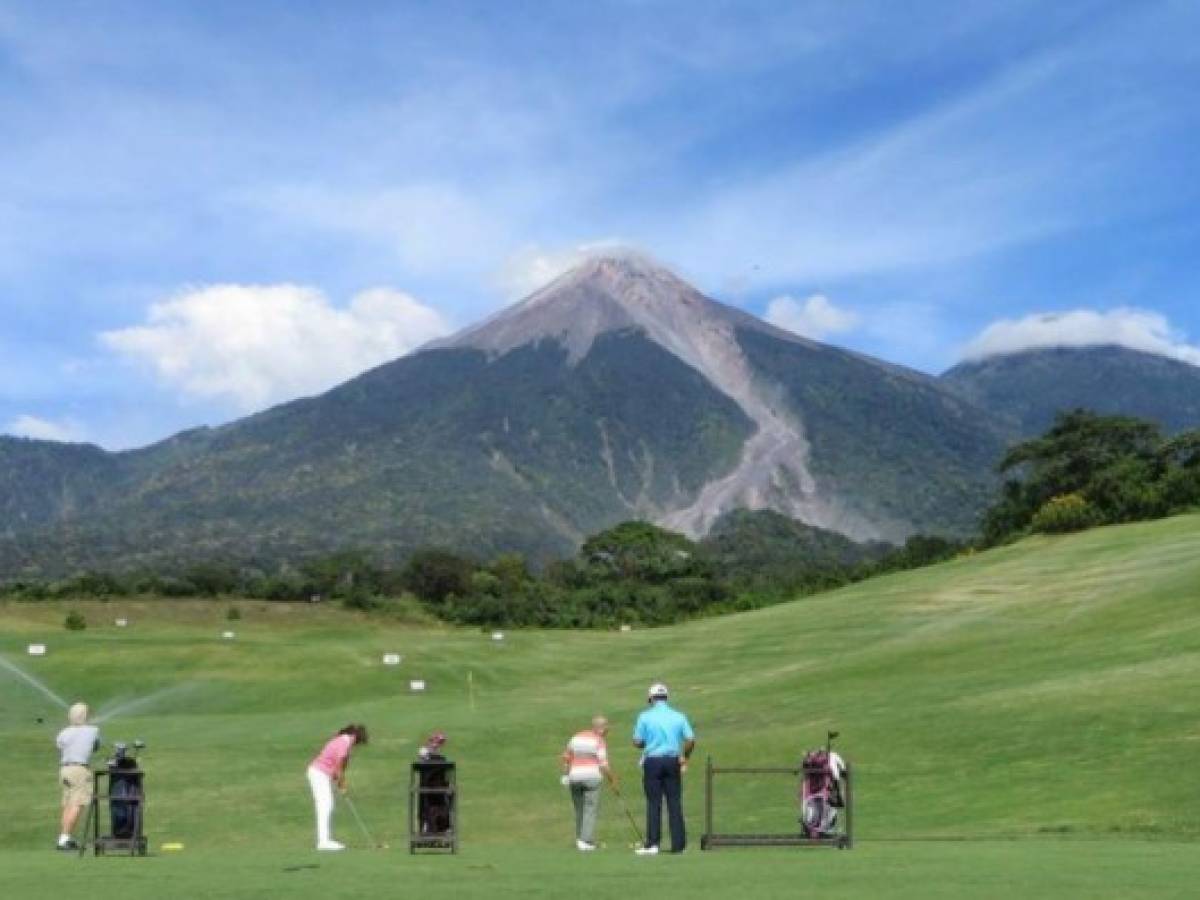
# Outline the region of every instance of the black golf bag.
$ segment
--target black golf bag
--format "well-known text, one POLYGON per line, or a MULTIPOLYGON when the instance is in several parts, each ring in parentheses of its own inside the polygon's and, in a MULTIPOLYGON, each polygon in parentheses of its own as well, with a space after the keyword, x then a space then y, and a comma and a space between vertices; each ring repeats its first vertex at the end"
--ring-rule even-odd
POLYGON ((419 795, 418 812, 421 833, 425 835, 434 835, 446 832, 450 827, 450 802, 448 792, 450 785, 445 757, 430 755, 420 768, 419 785, 423 792, 419 795))
POLYGON ((143 783, 143 773, 139 768, 135 758, 122 757, 113 761, 109 768, 109 801, 111 825, 111 837, 120 840, 131 840, 141 836, 142 812, 144 800, 143 783))
POLYGON ((409 819, 410 853, 425 850, 457 852, 457 789, 455 764, 441 757, 437 759, 429 758, 412 763, 409 790, 409 819))

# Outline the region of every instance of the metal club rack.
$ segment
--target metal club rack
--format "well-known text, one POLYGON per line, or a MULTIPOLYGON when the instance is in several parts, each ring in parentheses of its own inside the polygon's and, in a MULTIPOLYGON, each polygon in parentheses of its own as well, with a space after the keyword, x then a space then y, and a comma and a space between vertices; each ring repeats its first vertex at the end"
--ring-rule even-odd
POLYGON ((849 766, 845 772, 843 784, 844 816, 837 832, 813 838, 802 830, 792 833, 720 833, 714 829, 714 790, 716 775, 787 775, 801 780, 807 772, 803 764, 787 767, 717 767, 710 756, 707 761, 705 775, 705 827, 701 842, 701 850, 721 848, 767 846, 851 848, 853 844, 853 800, 852 775, 849 766))

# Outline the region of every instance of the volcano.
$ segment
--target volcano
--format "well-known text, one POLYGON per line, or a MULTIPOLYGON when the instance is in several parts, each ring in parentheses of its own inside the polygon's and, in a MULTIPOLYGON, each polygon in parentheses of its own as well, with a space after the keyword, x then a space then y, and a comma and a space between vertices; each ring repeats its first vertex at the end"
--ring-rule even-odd
POLYGON ((769 509, 858 540, 900 540, 913 532, 968 533, 994 488, 993 468, 1010 434, 971 400, 927 375, 799 337, 703 295, 669 270, 639 254, 618 253, 591 258, 517 304, 466 330, 357 377, 318 397, 295 401, 221 427, 196 429, 144 449, 119 453, 32 441, 0 440, 0 572, 155 565, 202 557, 268 562, 353 546, 396 561, 422 545, 442 545, 480 555, 516 550, 541 560, 570 552, 586 535, 625 519, 642 517, 698 537, 733 508, 769 509))

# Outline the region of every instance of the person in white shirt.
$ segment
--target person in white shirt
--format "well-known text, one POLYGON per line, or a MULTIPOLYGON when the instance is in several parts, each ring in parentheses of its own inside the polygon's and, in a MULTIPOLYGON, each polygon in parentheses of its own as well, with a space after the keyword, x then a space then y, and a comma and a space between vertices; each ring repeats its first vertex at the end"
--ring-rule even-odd
POLYGON ((58 734, 56 741, 60 754, 60 782, 62 789, 62 804, 61 827, 57 848, 64 851, 78 850, 78 845, 71 834, 83 809, 91 804, 93 795, 93 774, 89 766, 92 754, 99 748, 100 740, 98 727, 88 724, 89 709, 85 703, 77 702, 68 709, 68 726, 58 734))

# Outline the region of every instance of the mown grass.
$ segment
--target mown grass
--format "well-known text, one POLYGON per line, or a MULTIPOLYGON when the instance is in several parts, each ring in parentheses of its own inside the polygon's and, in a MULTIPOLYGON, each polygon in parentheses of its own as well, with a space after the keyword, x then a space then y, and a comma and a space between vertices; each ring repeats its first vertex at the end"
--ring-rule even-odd
MULTIPOLYGON (((1200 666, 1200 517, 1189 516, 1059 538, 1039 538, 928 569, 890 576, 759 612, 634 633, 513 632, 499 645, 480 632, 392 623, 330 609, 241 602, 242 621, 226 622, 224 603, 123 602, 79 604, 91 624, 83 633, 62 630, 66 604, 0 606, 0 652, 69 699, 84 697, 97 709, 158 693, 152 702, 104 725, 107 739, 145 737, 151 840, 185 842, 184 854, 135 863, 98 861, 85 871, 101 879, 100 896, 142 896, 160 873, 209 881, 209 896, 342 895, 342 885, 369 890, 386 875, 396 885, 455 886, 461 896, 560 894, 567 879, 584 878, 591 896, 609 896, 651 876, 715 897, 721 884, 753 886, 759 897, 812 883, 835 896, 983 896, 985 886, 1026 884, 1028 896, 1116 896, 1127 871, 1163 894, 1200 873, 1193 841, 1200 833, 1200 772, 1191 763, 1200 740, 1194 697, 1200 666), (857 772, 861 847, 851 854, 795 855, 774 851, 687 855, 647 875, 627 853, 630 826, 606 797, 600 859, 578 860, 570 847, 569 804, 557 782, 556 756, 567 736, 597 710, 614 719, 613 758, 636 801, 636 754, 626 739, 648 683, 665 679, 698 728, 700 754, 727 764, 788 764, 835 727, 857 772), (349 720, 366 720, 374 737, 353 762, 351 780, 363 817, 394 850, 332 860, 310 854, 311 813, 302 769, 324 736, 349 720), (446 730, 461 771, 464 854, 456 860, 415 862, 402 853, 405 771, 420 738, 435 727, 446 730), (43 660, 23 655, 33 639, 50 644, 43 660), (379 664, 387 650, 405 654, 398 670, 379 664), (411 676, 428 680, 425 695, 407 693, 411 676), (319 865, 283 874, 286 865, 319 865)), ((28 687, 0 672, 0 736, 13 774, 5 778, 0 858, 6 876, 56 888, 78 870, 44 849, 54 840, 57 798, 52 737, 62 713, 28 687)), ((719 825, 737 829, 786 830, 794 826, 793 784, 765 778, 720 784, 719 825)), ((689 776, 686 799, 695 844, 701 827, 700 765, 689 776)), ((362 844, 352 819, 338 816, 340 837, 362 844)))
POLYGON ((466 900, 579 897, 585 900, 625 900, 636 895, 670 899, 751 897, 766 900, 793 900, 798 896, 940 900, 1002 898, 1115 900, 1194 897, 1198 867, 1194 845, 1125 841, 1075 842, 1047 840, 1032 842, 865 844, 852 852, 752 850, 642 859, 626 853, 602 852, 586 857, 562 847, 471 847, 458 857, 413 857, 393 852, 355 852, 333 857, 275 847, 190 851, 145 860, 60 858, 30 850, 3 854, 5 896, 62 900, 158 900, 164 896, 266 900, 279 897, 318 897, 333 900, 412 896, 466 900))

